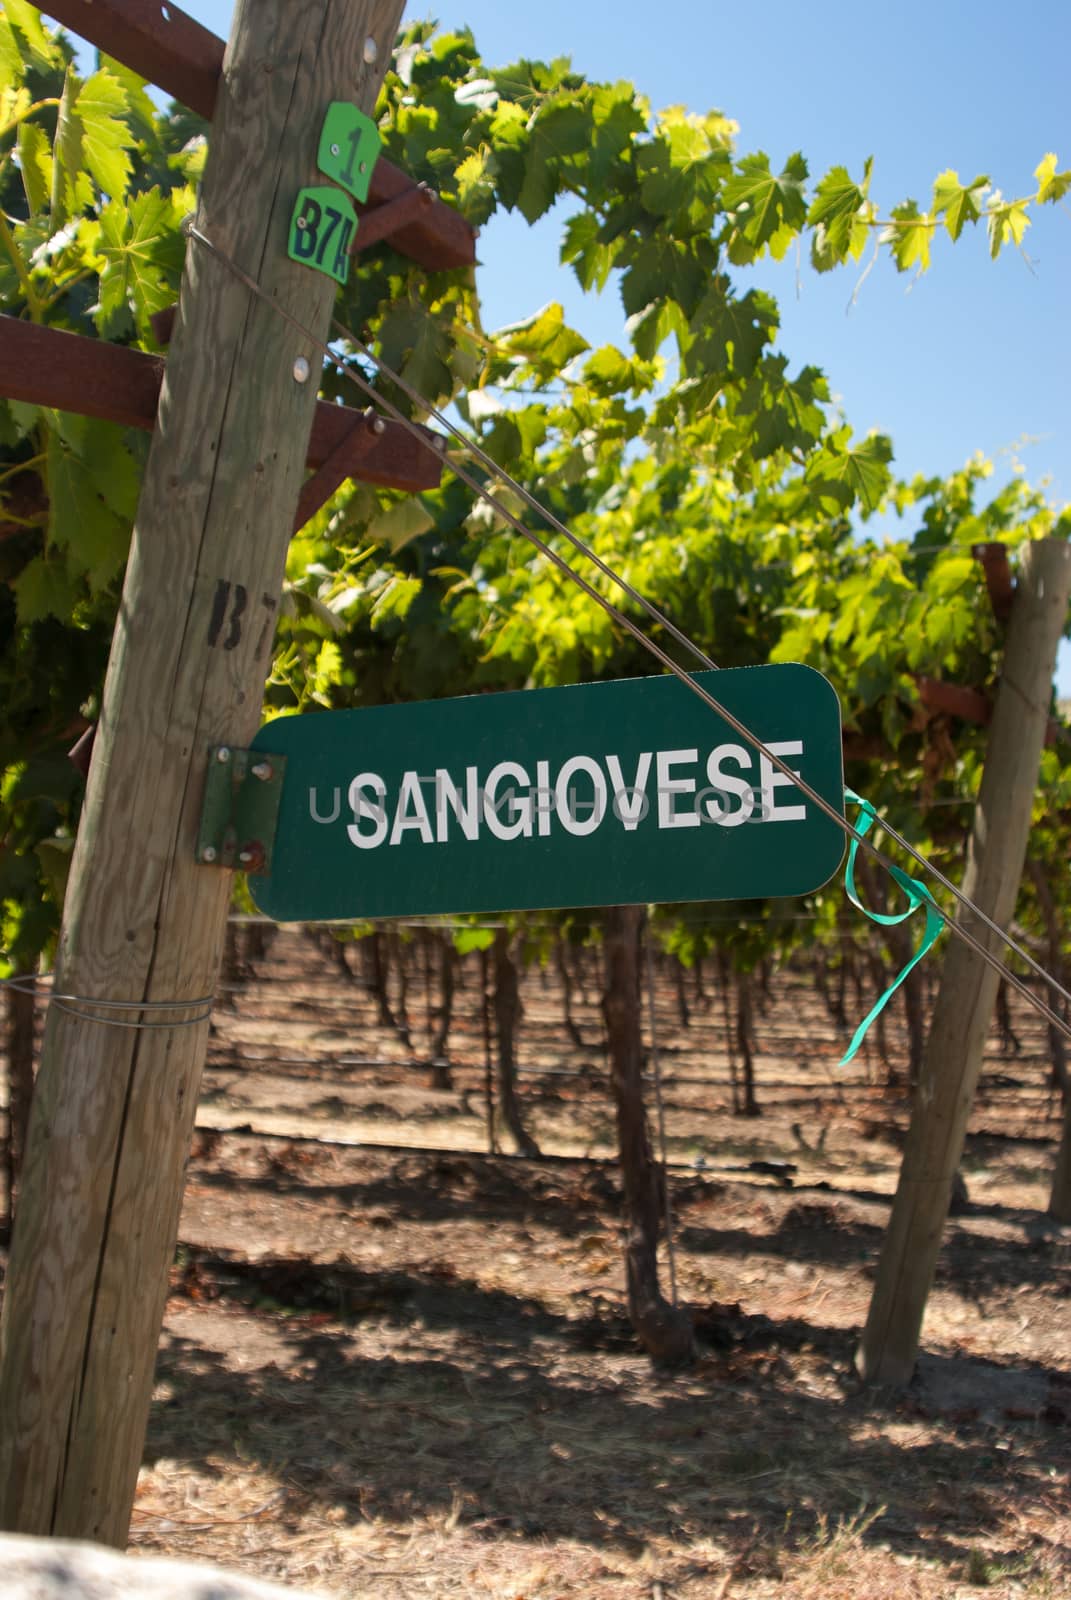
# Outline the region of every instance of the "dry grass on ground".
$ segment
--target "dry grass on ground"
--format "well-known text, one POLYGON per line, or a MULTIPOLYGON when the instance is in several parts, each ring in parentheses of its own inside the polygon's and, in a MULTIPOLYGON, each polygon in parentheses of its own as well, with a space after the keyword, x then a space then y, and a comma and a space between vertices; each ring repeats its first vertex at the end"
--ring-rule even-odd
POLYGON ((471 979, 459 999, 454 1088, 437 1090, 395 1036, 379 1028, 359 984, 344 989, 318 949, 281 934, 258 982, 218 1015, 132 1531, 133 1550, 205 1558, 345 1597, 524 1600, 960 1600, 1071 1597, 1071 1235, 1042 1218, 1055 1134, 1041 1037, 1017 1016, 1022 1055, 990 1062, 967 1153, 972 1208, 950 1224, 928 1316, 919 1378, 901 1397, 861 1390, 851 1366, 899 1158, 907 1100, 879 1084, 877 1062, 837 1075, 835 1038, 803 985, 783 983, 758 1026, 760 1120, 733 1118, 717 1008, 700 1007, 683 1030, 670 991, 659 996, 680 1294, 695 1311, 702 1357, 690 1372, 660 1375, 638 1354, 624 1318, 612 1136, 593 993, 576 1005, 586 1051, 563 1044, 557 989, 529 977, 521 1045, 525 1109, 551 1160, 483 1156, 482 1049, 471 979))

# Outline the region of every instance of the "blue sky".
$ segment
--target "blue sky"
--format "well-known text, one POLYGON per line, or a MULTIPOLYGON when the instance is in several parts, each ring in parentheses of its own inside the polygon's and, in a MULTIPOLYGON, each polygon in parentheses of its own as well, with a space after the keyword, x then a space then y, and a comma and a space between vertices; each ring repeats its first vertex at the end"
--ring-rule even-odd
MULTIPOLYGON (((739 122, 738 150, 764 149, 778 166, 797 148, 816 177, 837 161, 858 174, 867 155, 875 158, 872 193, 884 210, 911 195, 925 208, 937 172, 953 166, 964 180, 985 172, 1008 198, 1029 193, 1038 161, 1050 149, 1071 165, 1071 121, 1067 113, 1066 66, 1071 38, 1071 8, 1061 0, 952 0, 908 0, 882 7, 823 0, 817 4, 666 0, 656 7, 555 0, 524 8, 493 0, 444 0, 440 7, 409 6, 406 18, 437 16, 444 28, 469 24, 488 63, 567 54, 590 78, 633 80, 655 108, 682 103, 695 111, 716 107, 739 122)), ((993 264, 981 229, 937 243, 930 273, 916 281, 879 262, 851 301, 860 273, 854 267, 821 278, 793 259, 759 268, 748 279, 774 291, 782 310, 781 347, 794 364, 820 364, 857 433, 876 427, 892 435, 899 473, 948 473, 979 448, 994 459, 999 480, 1020 460, 1031 482, 1049 478, 1049 496, 1061 504, 1071 499, 1071 323, 1066 300, 1071 278, 1071 207, 1039 208, 1024 242, 1030 265, 1013 249, 993 264)), ((559 220, 547 219, 534 230, 509 217, 492 222, 480 238, 481 286, 488 326, 518 320, 552 298, 564 302, 568 317, 593 344, 622 338, 623 317, 612 282, 602 298, 584 296, 557 262, 559 220)), ((186 0, 186 9, 222 34, 230 27, 231 0, 186 0)), ((1063 693, 1071 693, 1071 652, 1059 673, 1063 693)))

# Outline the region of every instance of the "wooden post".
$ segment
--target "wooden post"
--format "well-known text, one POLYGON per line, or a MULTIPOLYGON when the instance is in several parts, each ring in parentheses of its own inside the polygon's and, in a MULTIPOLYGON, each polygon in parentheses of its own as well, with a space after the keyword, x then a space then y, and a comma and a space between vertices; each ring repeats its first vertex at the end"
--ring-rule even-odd
POLYGON ((611 1089, 615 1105, 624 1205, 623 1227, 628 1314, 638 1340, 656 1363, 672 1367, 689 1363, 695 1355, 691 1314, 665 1299, 658 1280, 658 1244, 666 1215, 663 1171, 652 1154, 644 1095, 639 949, 645 913, 641 906, 607 907, 603 914, 605 965, 603 1008, 609 1051, 611 1089))
MULTIPOLYGON (((34 1104, 0 1338, 0 1527, 125 1544, 148 1412, 154 1366, 208 1026, 115 1027, 92 1000, 192 1003, 216 988, 232 875, 193 859, 209 745, 248 745, 257 726, 286 556, 313 416, 321 357, 196 242, 192 242, 111 654, 99 731, 72 868, 57 963, 56 992, 87 998, 70 1009, 50 1008, 34 1104), (299 355, 310 363, 310 382, 294 377, 299 355), (222 594, 227 616, 213 615, 222 594)), ((298 189, 315 180, 315 147, 328 102, 344 98, 371 110, 390 54, 403 0, 238 0, 216 112, 198 222, 204 233, 319 337, 325 336, 335 293, 333 280, 287 259, 285 238, 298 189)))
POLYGON ((9 1239, 13 1223, 21 1170, 23 1162, 33 1093, 36 1004, 35 981, 33 973, 19 973, 24 985, 10 987, 5 990, 8 1027, 7 1046, 8 1081, 7 1196, 6 1234, 9 1239))
MULTIPOLYGON (((875 1287, 857 1361, 860 1374, 869 1382, 902 1385, 912 1377, 924 1311, 933 1277, 1000 976, 962 941, 951 938, 946 950, 940 989, 914 1104, 896 1195, 880 1258, 875 1287)), ((1050 538, 1025 545, 980 790, 969 843, 962 890, 1001 927, 1011 921, 1022 873, 1050 701, 1057 646, 1066 619, 1071 581, 1071 544, 1050 538)), ((968 913, 961 913, 967 926, 996 953, 1003 953, 999 939, 968 913)))
POLYGON ((1054 1220, 1062 1224, 1071 1224, 1071 1096, 1062 1092, 1062 1107, 1063 1113, 1061 1134, 1051 1188, 1048 1213, 1054 1220))

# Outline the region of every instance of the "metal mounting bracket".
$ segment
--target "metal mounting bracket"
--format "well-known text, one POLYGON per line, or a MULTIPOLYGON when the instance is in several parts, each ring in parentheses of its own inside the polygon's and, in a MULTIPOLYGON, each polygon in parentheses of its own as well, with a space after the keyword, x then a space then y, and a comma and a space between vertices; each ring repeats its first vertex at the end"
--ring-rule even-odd
POLYGON ((265 875, 270 871, 287 758, 260 750, 251 750, 222 745, 210 748, 196 855, 197 863, 265 875))

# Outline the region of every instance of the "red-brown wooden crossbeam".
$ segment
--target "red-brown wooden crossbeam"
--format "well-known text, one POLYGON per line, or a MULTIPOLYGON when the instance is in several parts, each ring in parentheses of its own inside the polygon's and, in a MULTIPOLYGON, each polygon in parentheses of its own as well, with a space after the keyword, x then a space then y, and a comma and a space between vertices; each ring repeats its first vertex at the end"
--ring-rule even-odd
MULTIPOLYGON (((0 315, 0 396, 77 413, 149 431, 154 425, 165 364, 164 358, 129 348, 0 315)), ((333 470, 344 469, 337 483, 348 477, 416 493, 439 485, 442 457, 432 443, 424 446, 399 424, 387 421, 374 432, 361 411, 322 400, 317 405, 308 449, 307 464, 315 470, 331 458, 333 470)))
MULTIPOLYGON (((47 14, 202 116, 211 121, 223 65, 224 41, 169 1, 166 6, 141 0, 49 0, 47 14)), ((372 223, 378 209, 418 191, 415 214, 395 213, 391 231, 391 245, 427 269, 438 270, 475 264, 475 231, 461 215, 382 156, 373 169, 367 206, 358 205, 358 212, 368 218, 368 228, 378 225, 377 239, 384 236, 383 222, 372 223)))

